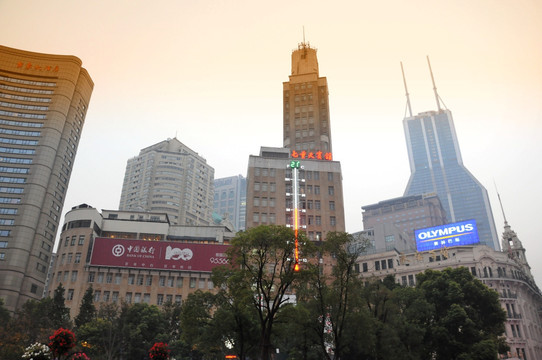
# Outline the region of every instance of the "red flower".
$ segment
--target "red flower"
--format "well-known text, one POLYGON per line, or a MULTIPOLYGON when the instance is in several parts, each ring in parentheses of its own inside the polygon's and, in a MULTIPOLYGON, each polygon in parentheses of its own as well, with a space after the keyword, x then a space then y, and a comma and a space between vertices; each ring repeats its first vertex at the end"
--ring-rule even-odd
POLYGON ((149 351, 149 355, 150 359, 155 360, 168 360, 169 356, 170 350, 167 343, 159 342, 161 343, 155 343, 151 348, 149 351))
POLYGON ((55 333, 51 336, 49 338, 50 341, 48 345, 54 357, 59 357, 67 354, 76 344, 76 339, 74 333, 67 329, 60 328, 55 331, 55 333))

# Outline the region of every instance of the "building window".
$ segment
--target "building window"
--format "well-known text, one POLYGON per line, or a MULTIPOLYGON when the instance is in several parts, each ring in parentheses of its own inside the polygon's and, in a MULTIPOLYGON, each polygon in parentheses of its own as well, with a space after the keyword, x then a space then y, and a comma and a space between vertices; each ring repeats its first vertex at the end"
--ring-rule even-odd
POLYGON ((409 284, 410 286, 414 286, 415 285, 414 280, 414 275, 408 275, 409 284))
POLYGON ((362 266, 363 273, 364 272, 368 272, 368 265, 367 263, 363 263, 362 266))
POLYGON ((104 302, 108 302, 110 298, 110 291, 104 291, 103 300, 104 302))
POLYGON ((8 242, 6 241, 0 241, 0 248, 7 248, 8 246, 8 242))
POLYGON ((336 226, 336 218, 335 216, 331 216, 330 219, 330 225, 332 226, 336 226))
POLYGON ((112 293, 112 301, 113 303, 117 303, 118 301, 119 296, 119 292, 116 291, 112 293))
POLYGON ((75 254, 75 258, 74 262, 75 264, 79 264, 81 260, 81 253, 77 253, 75 254))
POLYGON ((177 304, 181 304, 182 300, 182 295, 176 295, 175 298, 175 303, 177 304))
POLYGON ((115 284, 119 285, 121 284, 122 276, 121 274, 115 274, 115 284))
POLYGON ((74 294, 74 289, 69 289, 67 295, 66 300, 71 300, 69 301, 73 300, 74 294))
POLYGON ((183 278, 181 277, 177 277, 177 288, 182 288, 183 286, 183 278))
POLYGON ((69 264, 72 262, 73 254, 74 253, 70 253, 67 255, 67 259, 66 263, 69 264))
POLYGON ((106 276, 106 282, 107 284, 111 284, 113 279, 113 274, 111 273, 107 273, 106 276))
POLYGON ((162 305, 164 300, 164 295, 162 294, 158 294, 157 297, 157 305, 162 305))
POLYGON ((135 276, 134 274, 130 274, 128 277, 128 284, 130 285, 134 285, 135 283, 135 276))
POLYGON ((141 293, 135 293, 134 298, 134 303, 140 303, 141 301, 141 293))
POLYGON ((166 277, 164 276, 160 276, 159 279, 159 285, 160 287, 164 287, 165 285, 166 277))
POLYGON ((96 290, 94 293, 94 302, 99 302, 100 300, 101 295, 101 291, 100 290, 96 290))
POLYGON ((76 238, 78 238, 74 235, 73 237, 72 235, 70 246, 74 246, 76 242, 76 238))
POLYGON ((319 195, 320 193, 320 186, 316 185, 314 187, 314 193, 315 195, 319 195))
POLYGON ((71 282, 76 282, 77 280, 78 271, 72 271, 71 276, 71 282))
POLYGON ((335 209, 335 202, 333 201, 329 201, 329 209, 332 211, 336 210, 335 209))
POLYGON ((315 224, 317 225, 321 225, 321 216, 316 216, 315 219, 315 224))
POLYGON ((145 293, 143 297, 143 302, 148 304, 149 302, 150 304, 150 295, 149 293, 145 293))
POLYGON ((195 288, 196 286, 196 278, 191 277, 190 280, 190 288, 195 288))
POLYGON ((375 261, 375 270, 380 270, 380 263, 379 261, 375 261))
POLYGON ((332 172, 328 172, 328 181, 331 181, 332 183, 333 179, 333 174, 332 172))
POLYGON ((152 285, 152 275, 148 275, 147 277, 146 275, 146 281, 145 285, 150 286, 152 285))
POLYGON ((132 301, 132 294, 133 293, 130 292, 126 293, 125 300, 127 303, 131 303, 132 301))
POLYGON ((166 295, 166 303, 172 303, 173 296, 171 295, 166 295))
POLYGON ((138 275, 137 278, 137 285, 143 285, 144 281, 144 276, 142 275, 138 275))
POLYGON ((84 244, 85 236, 86 235, 80 235, 79 238, 78 245, 82 245, 84 244))
POLYGON ((391 269, 393 268, 393 259, 389 259, 387 260, 388 264, 388 268, 391 269))
POLYGON ((69 243, 70 237, 68 237, 70 236, 66 237, 64 244, 64 247, 67 247, 69 243))
POLYGON ((104 275, 104 273, 98 272, 98 276, 97 283, 103 283, 104 275))
POLYGON ((167 286, 169 287, 173 287, 174 285, 174 277, 168 277, 167 282, 167 286))
POLYGON ((315 200, 314 205, 315 203, 315 208, 316 210, 320 210, 321 208, 321 204, 320 200, 315 200))
POLYGON ((314 171, 313 174, 314 181, 315 180, 319 180, 319 173, 318 171, 314 171))
POLYGON ((329 186, 328 189, 328 194, 331 196, 335 195, 334 194, 334 188, 333 186, 329 186))
POLYGON ((89 272, 88 277, 88 281, 89 283, 93 283, 95 280, 95 272, 89 272))

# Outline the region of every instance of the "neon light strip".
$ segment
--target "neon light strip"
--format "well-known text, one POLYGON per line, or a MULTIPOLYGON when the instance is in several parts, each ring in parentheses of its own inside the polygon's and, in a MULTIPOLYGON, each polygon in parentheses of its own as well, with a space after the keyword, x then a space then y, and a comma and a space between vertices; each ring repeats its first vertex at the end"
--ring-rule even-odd
POLYGON ((299 205, 298 182, 298 169, 297 167, 293 169, 293 180, 292 185, 294 189, 293 193, 294 217, 294 221, 295 245, 295 261, 294 270, 297 271, 299 270, 299 263, 298 234, 299 222, 298 215, 299 217, 298 209, 299 205))

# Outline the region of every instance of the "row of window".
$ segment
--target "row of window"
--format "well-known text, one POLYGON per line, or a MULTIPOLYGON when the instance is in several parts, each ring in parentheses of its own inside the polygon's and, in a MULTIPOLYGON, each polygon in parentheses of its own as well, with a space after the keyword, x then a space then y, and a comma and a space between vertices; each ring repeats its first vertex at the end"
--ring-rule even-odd
POLYGON ((13 91, 21 92, 25 93, 42 94, 52 95, 53 94, 53 90, 33 89, 17 87, 3 84, 0 84, 0 89, 3 89, 13 91))
POLYGON ((17 100, 35 102, 41 102, 48 103, 52 101, 51 98, 30 97, 10 94, 0 92, 0 98, 12 99, 17 100))
POLYGON ((19 136, 30 136, 37 137, 41 135, 41 132, 37 131, 32 131, 16 130, 10 129, 0 128, 0 134, 14 135, 19 136))
POLYGON ((38 123, 24 122, 11 120, 5 119, 0 119, 0 124, 14 126, 26 127, 41 128, 43 127, 43 123, 38 123))
POLYGON ((0 197, 0 203, 5 204, 19 204, 21 200, 21 198, 16 198, 4 197, 0 197))
POLYGON ((2 101, 0 101, 0 106, 27 110, 38 111, 46 111, 50 108, 48 106, 44 106, 30 105, 14 103, 2 101))
MULTIPOLYGON (((64 247, 67 247, 68 245, 73 246, 76 244, 77 239, 77 235, 72 235, 74 236, 67 236, 65 239, 64 243, 64 247)), ((79 239, 77 245, 83 245, 85 240, 85 235, 79 235, 79 239)))
POLYGON ((27 174, 28 174, 29 170, 28 168, 23 168, 5 167, 0 167, 0 172, 12 173, 27 174))
POLYGON ((12 148, 0 147, 0 153, 20 154, 29 155, 34 155, 36 150, 32 149, 24 149, 12 148))
POLYGON ((0 75, 0 80, 3 80, 9 82, 27 85, 37 86, 54 87, 56 86, 56 83, 52 82, 36 81, 32 80, 28 80, 16 78, 9 77, 0 75))
POLYGON ((24 113, 8 111, 0 110, 0 115, 16 117, 19 117, 33 119, 46 119, 46 115, 44 114, 38 114, 24 113))
POLYGON ((18 164, 30 164, 34 161, 32 159, 24 158, 20 158, 4 157, 0 157, 0 162, 18 164))

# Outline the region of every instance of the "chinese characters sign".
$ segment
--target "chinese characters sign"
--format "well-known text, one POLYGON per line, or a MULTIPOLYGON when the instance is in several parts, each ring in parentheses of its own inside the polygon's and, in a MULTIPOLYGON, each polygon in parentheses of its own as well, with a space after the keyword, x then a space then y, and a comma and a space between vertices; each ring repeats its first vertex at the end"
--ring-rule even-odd
POLYGON ((211 271, 215 266, 227 264, 226 251, 229 245, 182 243, 178 242, 160 241, 127 240, 123 239, 96 238, 94 243, 91 260, 91 265, 169 270, 202 271, 211 271))
POLYGON ((17 68, 27 70, 33 70, 51 72, 57 73, 59 71, 59 67, 58 65, 54 66, 50 65, 45 65, 35 64, 28 62, 24 63, 26 62, 19 61, 17 64, 17 68))
POLYGON ((323 160, 332 161, 332 153, 330 152, 314 151, 316 152, 300 151, 292 150, 291 155, 292 158, 308 159, 319 160, 323 160))

